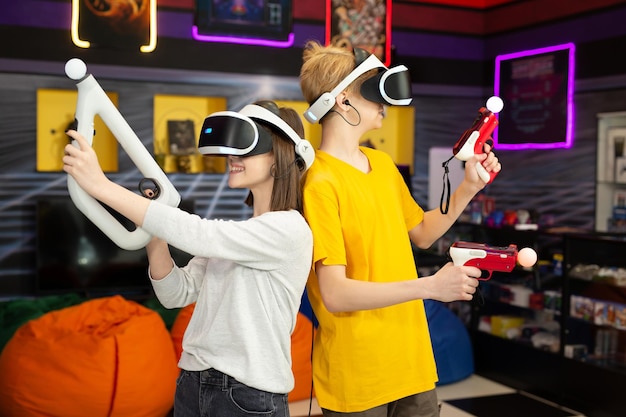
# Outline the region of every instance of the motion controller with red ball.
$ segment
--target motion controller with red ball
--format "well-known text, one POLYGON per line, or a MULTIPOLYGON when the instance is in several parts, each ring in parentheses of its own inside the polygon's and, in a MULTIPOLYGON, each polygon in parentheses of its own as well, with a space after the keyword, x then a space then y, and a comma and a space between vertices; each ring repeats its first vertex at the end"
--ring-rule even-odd
POLYGON ((461 241, 452 244, 449 249, 449 253, 454 265, 474 266, 482 270, 487 275, 477 278, 481 280, 489 280, 494 271, 507 272, 511 272, 517 264, 523 267, 531 267, 537 262, 537 254, 533 249, 528 247, 523 248, 518 252, 516 244, 511 244, 505 247, 495 246, 490 246, 485 244, 461 241))
MULTIPOLYGON (((495 114, 500 112, 504 105, 502 99, 496 96, 491 96, 486 103, 486 107, 479 108, 478 115, 471 127, 464 132, 453 148, 453 155, 458 159, 462 161, 466 161, 476 154, 481 154, 485 152, 484 147, 485 143, 490 140, 491 135, 498 124, 498 120, 495 114)), ((477 164, 476 168, 481 179, 487 183, 491 183, 497 175, 497 171, 489 173, 481 164, 477 164)))

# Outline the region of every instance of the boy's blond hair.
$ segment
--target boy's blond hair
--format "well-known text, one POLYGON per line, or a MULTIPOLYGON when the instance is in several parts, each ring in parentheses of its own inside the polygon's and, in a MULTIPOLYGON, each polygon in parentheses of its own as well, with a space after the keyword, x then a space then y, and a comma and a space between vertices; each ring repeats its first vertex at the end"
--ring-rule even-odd
MULTIPOLYGON (((349 49, 331 45, 327 46, 323 46, 316 41, 308 41, 304 48, 303 57, 303 63, 300 74, 300 84, 303 95, 306 101, 310 104, 314 103, 323 93, 332 91, 356 66, 356 61, 355 56, 349 49)), ((375 69, 362 75, 346 89, 350 92, 361 86, 363 81, 375 74, 375 69)))

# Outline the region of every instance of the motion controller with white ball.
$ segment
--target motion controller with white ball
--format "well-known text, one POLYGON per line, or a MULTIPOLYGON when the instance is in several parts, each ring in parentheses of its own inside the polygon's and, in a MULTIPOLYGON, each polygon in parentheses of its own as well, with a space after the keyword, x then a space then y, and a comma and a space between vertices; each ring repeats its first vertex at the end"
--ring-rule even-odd
POLYGON ((449 249, 449 253, 454 265, 475 266, 483 271, 488 275, 479 277, 480 280, 489 280, 494 271, 505 272, 512 272, 516 265, 529 268, 533 266, 537 260, 537 253, 531 248, 527 247, 523 248, 518 252, 517 246, 514 244, 504 247, 494 246, 478 243, 459 241, 452 244, 449 249))
MULTIPOLYGON (((93 144, 94 134, 94 115, 99 115, 138 169, 155 186, 148 192, 141 191, 147 197, 175 207, 180 203, 180 195, 151 155, 98 83, 92 75, 87 73, 87 68, 84 62, 76 57, 67 61, 65 68, 66 75, 77 82, 78 95, 75 115, 74 128, 84 137, 89 144, 93 144)), ((68 190, 71 198, 79 210, 84 214, 115 243, 123 249, 134 250, 144 247, 153 237, 140 228, 130 231, 121 223, 101 204, 84 191, 70 175, 67 176, 68 190)), ((73 140, 74 147, 79 145, 73 140)))
MULTIPOLYGON (((481 154, 485 152, 484 147, 485 143, 489 140, 494 130, 498 125, 498 120, 495 114, 500 112, 504 105, 502 99, 496 96, 492 96, 487 100, 486 107, 481 107, 476 118, 471 127, 464 132, 453 148, 453 153, 456 158, 462 161, 466 161, 476 154, 481 154)), ((477 164, 476 168, 481 178, 487 183, 492 183, 498 172, 487 172, 481 164, 477 164)))

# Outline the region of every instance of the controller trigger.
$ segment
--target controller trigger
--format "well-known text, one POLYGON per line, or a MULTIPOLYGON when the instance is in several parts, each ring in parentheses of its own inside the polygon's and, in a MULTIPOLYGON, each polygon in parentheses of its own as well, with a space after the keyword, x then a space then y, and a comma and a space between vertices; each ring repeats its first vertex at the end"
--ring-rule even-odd
POLYGON ((143 178, 139 183, 138 187, 140 194, 144 197, 152 200, 157 198, 160 194, 160 188, 156 180, 152 178, 143 178))
POLYGON ((68 124, 66 128, 66 132, 70 130, 77 130, 78 128, 78 121, 75 117, 74 120, 68 124))

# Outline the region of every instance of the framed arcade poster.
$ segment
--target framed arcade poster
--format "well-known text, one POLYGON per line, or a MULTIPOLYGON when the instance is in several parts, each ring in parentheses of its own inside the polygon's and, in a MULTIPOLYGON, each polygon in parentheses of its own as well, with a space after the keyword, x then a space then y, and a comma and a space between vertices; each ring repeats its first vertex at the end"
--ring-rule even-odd
POLYGON ((156 19, 156 12, 157 0, 124 0, 110 1, 88 0, 72 0, 71 38, 74 44, 79 47, 84 48, 96 47, 101 48, 126 49, 138 50, 145 53, 152 52, 156 47, 157 38, 156 19))
POLYGON ((389 66, 391 58, 390 54, 391 42, 391 14, 392 0, 326 0, 326 44, 332 44, 348 48, 358 47, 376 55, 385 65, 389 66))

